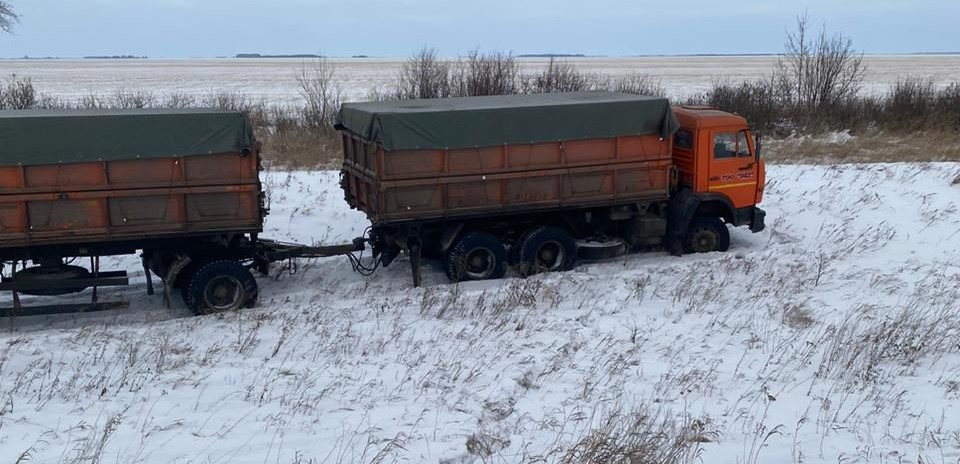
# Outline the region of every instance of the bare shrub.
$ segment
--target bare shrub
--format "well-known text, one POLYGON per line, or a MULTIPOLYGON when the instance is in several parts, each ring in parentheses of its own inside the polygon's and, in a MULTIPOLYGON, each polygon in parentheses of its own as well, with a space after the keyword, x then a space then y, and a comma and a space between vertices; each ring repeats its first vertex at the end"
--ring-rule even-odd
POLYGON ((699 419, 679 418, 661 410, 651 411, 645 407, 637 411, 628 413, 614 410, 602 418, 599 426, 593 429, 563 453, 560 463, 571 463, 639 464, 643 463, 676 464, 697 462, 701 452, 700 444, 715 441, 717 437, 716 433, 708 429, 709 422, 699 419))
POLYGON ((19 18, 9 3, 0 1, 0 31, 7 33, 11 32, 14 24, 19 22, 19 18))
POLYGON ((413 99, 447 97, 451 96, 450 69, 450 64, 439 58, 435 49, 425 47, 408 59, 402 66, 398 76, 395 94, 398 99, 413 99))
POLYGON ((796 29, 787 32, 784 55, 779 59, 774 74, 774 79, 784 99, 795 107, 807 109, 813 109, 834 106, 844 101, 857 96, 861 86, 865 70, 862 53, 857 53, 853 48, 851 38, 838 34, 829 34, 824 26, 815 37, 812 33, 808 18, 806 14, 796 18, 796 29))
POLYGON ((529 93, 539 93, 579 91, 597 89, 599 76, 591 73, 581 71, 568 61, 551 57, 546 68, 539 72, 526 76, 524 80, 524 92, 529 93))
POLYGON ((661 80, 652 76, 647 74, 634 73, 625 76, 619 77, 609 84, 610 89, 615 92, 640 95, 665 97, 666 93, 661 80))
POLYGON ((221 109, 231 111, 238 111, 246 113, 250 118, 252 124, 256 127, 269 127, 269 107, 264 100, 254 100, 244 94, 236 92, 228 92, 224 91, 210 95, 206 95, 201 102, 201 106, 221 109))
POLYGON ((937 94, 934 106, 935 112, 943 118, 944 126, 956 131, 960 132, 960 83, 955 82, 939 90, 937 94))
POLYGON ((917 130, 937 121, 930 121, 936 116, 932 113, 936 102, 937 93, 933 81, 928 78, 914 77, 900 78, 893 84, 887 97, 883 102, 884 124, 908 130, 917 130))
POLYGON ((296 77, 299 92, 306 102, 300 112, 302 123, 311 128, 332 128, 336 121, 337 114, 340 108, 342 91, 335 78, 335 66, 325 57, 319 57, 308 64, 304 63, 296 77))
POLYGON ((19 110, 35 108, 38 102, 37 92, 36 92, 31 77, 19 78, 14 74, 6 81, 0 91, 0 109, 4 109, 19 110))
POLYGON ((111 108, 126 109, 131 109, 150 108, 158 106, 158 99, 152 92, 145 90, 130 90, 120 89, 115 92, 109 105, 111 108))
POLYGON ((82 96, 76 103, 76 107, 82 109, 94 109, 109 108, 109 102, 99 95, 94 93, 93 93, 82 96))
POLYGON ((460 96, 506 95, 519 93, 520 73, 519 66, 512 54, 500 52, 481 53, 477 48, 457 63, 453 70, 454 94, 460 96))
POLYGON ((783 107, 778 99, 773 83, 767 80, 752 82, 742 82, 738 84, 734 84, 727 81, 715 81, 711 89, 702 98, 702 102, 717 108, 744 116, 754 127, 765 130, 774 129, 782 125, 783 113, 783 107))
POLYGON ((198 106, 198 99, 193 95, 177 92, 173 92, 164 96, 160 104, 161 107, 170 108, 190 108, 198 106))

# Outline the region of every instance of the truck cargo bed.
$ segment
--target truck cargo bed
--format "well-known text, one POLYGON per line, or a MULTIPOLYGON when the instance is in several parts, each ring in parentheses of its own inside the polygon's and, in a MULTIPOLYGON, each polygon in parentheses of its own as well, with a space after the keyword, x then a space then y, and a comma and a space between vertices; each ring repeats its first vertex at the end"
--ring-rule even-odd
POLYGON ((0 256, 4 249, 171 237, 184 235, 259 232, 262 222, 256 148, 245 119, 240 114, 212 111, 50 112, 6 113, 0 116, 0 132, 15 149, 0 155, 0 256), (71 134, 84 138, 73 148, 64 140, 43 140, 66 135, 55 131, 71 124, 76 124, 71 134), (130 140, 130 134, 114 133, 117 129, 138 131, 140 141, 130 140), (175 132, 180 125, 190 126, 182 132, 175 132))
POLYGON ((345 104, 341 112, 344 159, 342 182, 349 205, 365 212, 374 225, 405 221, 418 221, 599 205, 611 205, 668 198, 673 174, 670 141, 662 136, 662 130, 671 130, 676 123, 664 99, 589 92, 561 94, 345 104), (515 126, 526 120, 522 131, 515 126), (594 119, 575 119, 581 114, 594 119))

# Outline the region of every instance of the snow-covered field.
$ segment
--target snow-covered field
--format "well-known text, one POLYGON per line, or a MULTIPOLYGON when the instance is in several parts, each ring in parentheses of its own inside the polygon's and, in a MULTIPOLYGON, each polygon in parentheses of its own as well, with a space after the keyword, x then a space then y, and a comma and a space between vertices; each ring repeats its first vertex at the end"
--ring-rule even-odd
MULTIPOLYGON (((159 96, 177 92, 199 97, 225 91, 242 93, 252 98, 278 104, 301 104, 301 99, 295 77, 308 60, 292 59, 152 59, 148 60, 0 60, 0 78, 15 74, 32 78, 39 92, 68 100, 74 100, 91 95, 111 96, 118 91, 150 91, 159 96)), ((648 74, 661 80, 670 98, 682 98, 707 90, 717 78, 734 82, 759 79, 770 74, 777 57, 769 56, 668 56, 662 57, 574 58, 567 59, 581 70, 615 77, 637 73, 648 74)), ((863 90, 872 93, 885 93, 898 78, 909 76, 926 76, 942 84, 960 80, 960 55, 908 55, 886 56, 871 55, 864 58, 867 68, 863 90)), ((365 59, 330 59, 347 100, 364 99, 370 91, 391 85, 404 60, 395 58, 369 58, 365 59)), ((517 60, 524 72, 534 72, 545 67, 548 60, 541 58, 522 58, 517 60)))
MULTIPOLYGON (((276 277, 260 279, 262 302, 256 310, 194 318, 181 306, 165 310, 159 296, 145 297, 145 281, 134 256, 112 262, 135 275, 132 287, 105 292, 112 298, 129 298, 131 309, 96 314, 21 318, 0 322, 0 462, 153 463, 334 463, 609 462, 591 452, 623 453, 680 446, 679 462, 647 454, 633 462, 776 463, 958 463, 960 449, 960 163, 770 167, 765 202, 769 228, 760 234, 734 229, 731 252, 674 258, 663 253, 636 254, 606 262, 583 264, 570 273, 450 285, 436 265, 426 270, 424 287, 412 289, 405 258, 367 279, 353 274, 345 257, 301 262, 294 275, 278 268, 276 277)), ((364 218, 344 205, 334 172, 270 172, 265 177, 273 205, 266 236, 318 243, 343 242, 363 232, 364 218)))

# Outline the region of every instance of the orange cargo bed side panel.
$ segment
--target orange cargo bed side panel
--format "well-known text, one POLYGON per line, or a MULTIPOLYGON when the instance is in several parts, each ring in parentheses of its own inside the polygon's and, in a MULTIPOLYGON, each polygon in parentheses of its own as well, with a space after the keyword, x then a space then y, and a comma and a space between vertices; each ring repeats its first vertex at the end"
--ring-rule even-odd
POLYGON ((617 204, 668 196, 672 161, 669 141, 660 139, 657 135, 646 135, 446 150, 415 150, 387 151, 352 134, 343 134, 345 159, 342 173, 347 203, 366 213, 373 224, 541 210, 552 208, 617 204))
POLYGON ((135 159, 62 164, 0 167, 0 248, 37 246, 87 242, 105 242, 117 240, 158 238, 186 233, 258 232, 261 228, 260 186, 257 173, 257 156, 234 153, 221 153, 183 157, 135 159))

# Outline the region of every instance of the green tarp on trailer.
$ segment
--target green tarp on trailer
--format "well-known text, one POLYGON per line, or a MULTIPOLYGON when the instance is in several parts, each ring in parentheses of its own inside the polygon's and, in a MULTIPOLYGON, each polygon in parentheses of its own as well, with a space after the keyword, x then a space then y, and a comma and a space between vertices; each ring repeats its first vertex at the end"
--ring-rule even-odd
POLYGON ((30 165, 165 157, 237 152, 254 147, 253 130, 243 113, 208 109, 138 109, 133 110, 42 110, 0 111, 0 165, 30 165))
POLYGON ((464 148, 598 138, 608 138, 631 135, 658 134, 663 138, 669 137, 677 129, 677 123, 667 99, 607 92, 570 92, 541 94, 432 99, 353 103, 343 103, 338 118, 337 129, 345 129, 366 139, 381 144, 387 150, 464 148))

